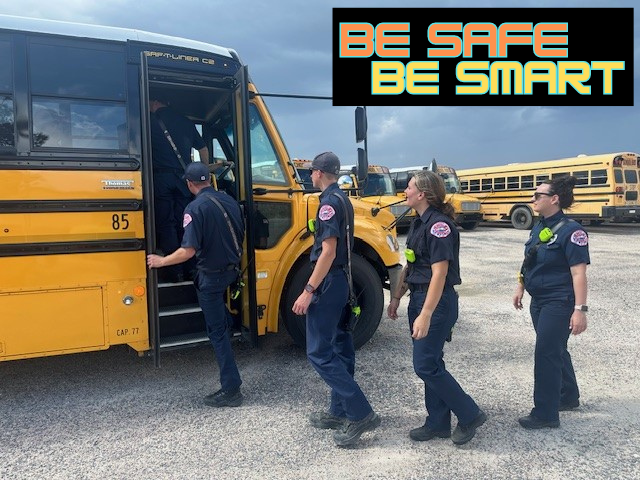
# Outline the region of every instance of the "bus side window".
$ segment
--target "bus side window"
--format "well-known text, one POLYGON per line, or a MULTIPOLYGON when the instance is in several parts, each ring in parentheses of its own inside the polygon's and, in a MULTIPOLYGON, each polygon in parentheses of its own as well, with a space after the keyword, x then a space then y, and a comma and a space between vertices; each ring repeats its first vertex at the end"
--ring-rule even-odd
POLYGON ((607 171, 604 169, 600 170, 595 170, 591 171, 591 185, 599 185, 606 184, 607 182, 607 171))
POLYGON ((587 171, 575 171, 577 172, 573 172, 573 176, 575 176, 577 180, 576 185, 579 186, 584 185, 588 185, 589 172, 587 171))
POLYGON ((523 175, 521 178, 521 189, 530 189, 534 188, 533 181, 533 175, 523 175))
POLYGON ((0 41, 0 65, 2 65, 2 69, 0 69, 0 148, 5 147, 15 147, 15 131, 14 108, 12 93, 13 89, 13 73, 12 66, 13 64, 11 50, 11 43, 7 41, 0 41))

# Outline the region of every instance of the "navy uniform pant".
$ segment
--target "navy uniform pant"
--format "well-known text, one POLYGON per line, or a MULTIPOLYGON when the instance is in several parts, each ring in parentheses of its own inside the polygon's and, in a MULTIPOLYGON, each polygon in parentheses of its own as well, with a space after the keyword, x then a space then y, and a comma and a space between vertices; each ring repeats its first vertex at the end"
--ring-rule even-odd
POLYGON ((570 333, 569 325, 574 309, 574 299, 556 300, 549 300, 543 301, 532 297, 530 311, 536 335, 534 377, 534 407, 530 413, 540 420, 554 421, 559 419, 558 411, 560 403, 571 403, 578 400, 579 394, 576 378, 570 355, 567 349, 567 344, 570 333))
POLYGON ((220 273, 208 273, 198 272, 195 283, 199 304, 203 312, 206 324, 207 333, 213 347, 219 367, 221 388, 225 391, 236 390, 242 383, 232 350, 229 331, 231 326, 230 315, 224 302, 224 294, 228 286, 235 280, 237 274, 234 270, 220 273))
MULTIPOLYGON (((181 177, 181 173, 163 172, 154 172, 154 206, 157 247, 167 256, 180 247, 184 231, 182 226, 184 210, 191 200, 192 196, 181 177)), ((184 270, 186 274, 195 267, 195 259, 187 262, 183 265, 168 266, 163 269, 173 279, 184 270)))
POLYGON ((331 389, 330 412, 334 415, 347 418, 354 421, 361 420, 371 412, 372 408, 361 389, 354 379, 355 363, 355 353, 351 332, 344 331, 341 325, 346 314, 349 288, 345 272, 341 269, 329 272, 318 288, 308 309, 306 319, 306 335, 307 355, 311 364, 331 389))
MULTIPOLYGON (((427 336, 419 340, 413 340, 413 363, 415 372, 425 383, 425 404, 428 415, 426 426, 435 431, 451 431, 451 411, 457 416, 459 424, 466 425, 472 422, 479 414, 479 407, 475 402, 462 388, 454 378, 446 369, 443 357, 444 342, 458 319, 458 296, 453 287, 445 286, 442 296, 432 316, 427 336)), ((414 322, 422 309, 427 293, 426 291, 416 291, 411 293, 408 311, 410 333, 414 322)))

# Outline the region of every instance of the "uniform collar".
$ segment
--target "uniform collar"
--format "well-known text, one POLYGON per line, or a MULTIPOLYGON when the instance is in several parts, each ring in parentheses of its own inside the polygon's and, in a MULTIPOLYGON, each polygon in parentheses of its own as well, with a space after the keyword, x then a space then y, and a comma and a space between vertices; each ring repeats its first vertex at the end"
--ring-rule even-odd
POLYGON ((543 224, 548 227, 551 228, 563 218, 565 217, 565 213, 561 210, 549 217, 543 218, 543 224))
POLYGON ((202 188, 197 194, 196 196, 200 196, 202 194, 207 193, 211 193, 215 192, 215 189, 212 187, 214 186, 209 186, 202 188))
POLYGON ((333 191, 339 190, 337 183, 331 183, 330 185, 326 187, 324 191, 320 194, 320 199, 323 199, 326 195, 330 195, 333 191))
POLYGON ((436 211, 435 206, 434 208, 431 204, 420 217, 421 221, 426 224, 429 220, 430 218, 436 211))

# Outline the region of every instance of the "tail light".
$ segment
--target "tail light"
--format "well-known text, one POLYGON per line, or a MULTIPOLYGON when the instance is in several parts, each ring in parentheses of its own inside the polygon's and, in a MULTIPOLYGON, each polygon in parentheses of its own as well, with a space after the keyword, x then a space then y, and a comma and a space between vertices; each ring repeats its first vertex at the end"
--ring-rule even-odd
POLYGON ((622 195, 624 192, 624 188, 620 186, 619 186, 615 188, 615 193, 618 194, 622 195))

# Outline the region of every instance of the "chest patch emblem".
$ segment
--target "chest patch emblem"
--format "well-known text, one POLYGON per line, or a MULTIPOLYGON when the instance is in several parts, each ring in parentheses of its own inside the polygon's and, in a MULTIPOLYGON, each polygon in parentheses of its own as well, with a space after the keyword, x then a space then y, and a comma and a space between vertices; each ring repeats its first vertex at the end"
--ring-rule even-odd
POLYGON ((319 219, 323 221, 326 221, 330 219, 335 215, 335 211, 333 207, 330 205, 324 205, 320 208, 319 215, 319 219))
POLYGON ((190 214, 186 213, 185 212, 183 219, 183 228, 187 227, 192 221, 192 218, 190 214))
POLYGON ((433 224, 431 228, 430 233, 434 236, 438 238, 444 238, 448 236, 451 232, 449 225, 445 222, 438 222, 433 224))
POLYGON ((588 245, 588 237, 585 231, 581 230, 578 230, 574 231, 570 238, 571 242, 579 246, 584 246, 588 245))

